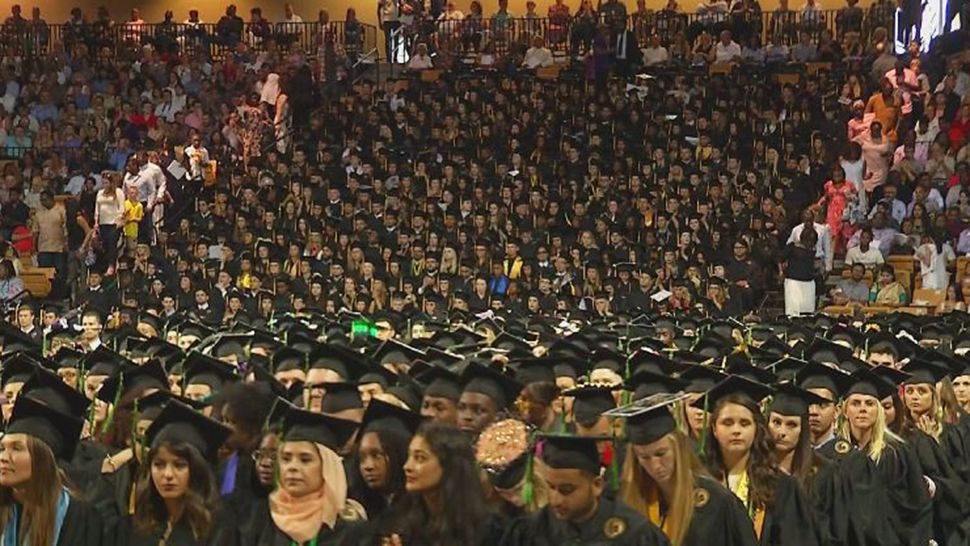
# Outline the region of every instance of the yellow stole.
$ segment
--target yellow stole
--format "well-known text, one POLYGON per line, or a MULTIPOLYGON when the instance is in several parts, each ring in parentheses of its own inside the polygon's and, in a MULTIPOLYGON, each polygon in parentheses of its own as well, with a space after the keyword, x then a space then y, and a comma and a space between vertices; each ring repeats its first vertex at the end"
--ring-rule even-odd
POLYGON ((763 507, 759 506, 753 506, 750 497, 748 472, 744 471, 740 476, 734 488, 730 487, 730 480, 725 479, 725 484, 742 502, 746 506, 750 520, 752 520, 757 537, 760 539, 763 531, 765 516, 765 511, 763 507))
POLYGON ((656 487, 651 487, 648 494, 648 516, 650 521, 659 528, 667 536, 669 536, 669 530, 667 524, 666 515, 661 513, 660 498, 662 497, 656 487))

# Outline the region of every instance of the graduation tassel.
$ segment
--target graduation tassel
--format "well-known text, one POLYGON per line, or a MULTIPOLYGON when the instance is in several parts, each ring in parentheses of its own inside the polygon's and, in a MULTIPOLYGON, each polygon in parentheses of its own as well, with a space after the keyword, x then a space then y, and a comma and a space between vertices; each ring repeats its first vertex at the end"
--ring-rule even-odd
POLYGON ((115 410, 120 401, 121 395, 124 389, 124 374, 119 373, 118 387, 112 404, 108 409, 107 417, 102 425, 101 430, 102 433, 109 431, 113 424, 115 410))
POLYGON ((522 491, 522 498, 524 506, 528 509, 531 506, 534 499, 534 478, 533 474, 534 470, 534 462, 535 452, 538 446, 536 445, 532 445, 529 450, 527 457, 525 475, 525 480, 522 491))
POLYGON ((708 395, 704 394, 704 409, 703 424, 701 436, 698 446, 698 454, 703 458, 706 454, 707 432, 709 425, 709 402, 708 395))

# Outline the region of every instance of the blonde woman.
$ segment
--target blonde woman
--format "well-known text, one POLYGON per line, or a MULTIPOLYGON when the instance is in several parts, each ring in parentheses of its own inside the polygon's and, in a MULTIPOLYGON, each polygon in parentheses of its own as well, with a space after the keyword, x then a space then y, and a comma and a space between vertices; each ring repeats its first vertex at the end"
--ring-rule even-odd
POLYGON ((687 436, 677 428, 674 418, 666 404, 648 405, 644 412, 628 418, 626 425, 628 444, 621 480, 620 499, 630 507, 646 517, 665 534, 673 546, 697 546, 716 544, 729 546, 758 544, 752 524, 739 500, 725 487, 709 476, 693 450, 687 436))
POLYGON ((447 246, 443 248, 441 255, 441 260, 439 269, 441 273, 449 275, 457 275, 459 271, 459 259, 456 251, 453 247, 447 246))
POLYGON ((829 513, 835 543, 851 543, 854 537, 870 537, 869 544, 928 544, 932 535, 932 509, 930 495, 931 486, 920 471, 920 465, 910 445, 887 428, 886 414, 881 402, 895 393, 896 387, 868 369, 861 369, 852 374, 852 383, 843 394, 844 422, 840 425, 837 440, 822 448, 822 455, 830 458, 836 466, 837 479, 835 504, 843 508, 829 513))

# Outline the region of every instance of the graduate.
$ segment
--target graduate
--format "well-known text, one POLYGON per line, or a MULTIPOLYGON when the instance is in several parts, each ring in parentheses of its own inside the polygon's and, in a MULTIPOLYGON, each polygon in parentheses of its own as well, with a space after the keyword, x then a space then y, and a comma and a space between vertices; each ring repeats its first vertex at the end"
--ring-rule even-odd
POLYGON ((144 434, 149 449, 145 463, 148 470, 140 479, 137 487, 134 512, 130 517, 127 534, 119 543, 132 546, 235 546, 238 540, 235 522, 219 506, 218 492, 212 469, 217 457, 218 450, 231 433, 230 429, 198 413, 195 409, 176 400, 169 400, 144 434))
POLYGON ((928 544, 932 534, 932 507, 928 484, 923 476, 918 459, 906 442, 887 428, 885 412, 881 401, 891 396, 897 387, 867 369, 858 369, 852 375, 852 383, 844 393, 844 423, 840 428, 837 439, 821 452, 836 466, 836 485, 829 514, 832 537, 836 543, 848 544, 863 540, 868 544, 928 544))
POLYGON ((462 390, 458 405, 458 427, 472 438, 477 436, 485 427, 499 419, 517 398, 522 390, 522 384, 511 377, 489 366, 472 361, 465 368, 461 376, 462 382, 462 390))
POLYGON ((727 546, 753 546, 757 544, 752 523, 739 499, 721 484, 708 476, 700 460, 696 455, 685 433, 678 429, 670 408, 672 397, 665 397, 661 394, 638 400, 637 414, 628 414, 625 427, 628 445, 628 453, 623 470, 619 498, 631 508, 646 517, 664 533, 673 546, 705 546, 711 544, 727 546))
POLYGON ((404 475, 403 468, 407 458, 407 450, 411 440, 421 421, 420 415, 375 398, 371 400, 364 414, 359 434, 359 441, 356 448, 355 479, 350 481, 356 485, 351 495, 362 504, 370 520, 377 520, 404 492, 404 475))
POLYGON ((468 437, 455 427, 439 423, 425 422, 416 432, 409 445, 407 461, 404 468, 406 493, 396 505, 379 538, 381 546, 407 546, 413 544, 460 544, 464 546, 490 546, 499 544, 505 525, 504 520, 489 510, 482 491, 479 473, 468 437))
POLYGON ((550 546, 564 544, 607 544, 648 546, 670 544, 663 533, 645 517, 635 512, 620 501, 612 501, 606 494, 606 481, 595 439, 561 435, 540 437, 541 461, 546 465, 545 478, 549 491, 549 504, 538 512, 512 522, 501 542, 502 546, 550 546))
POLYGON ((795 380, 799 387, 812 394, 824 400, 824 402, 810 404, 808 408, 808 423, 812 447, 817 450, 823 450, 832 446, 836 440, 837 429, 838 403, 840 396, 851 384, 851 377, 840 369, 813 362, 808 362, 795 373, 795 380))
POLYGON ((738 376, 730 376, 709 391, 693 405, 708 408, 711 413, 707 444, 706 463, 710 473, 740 499, 752 523, 760 545, 812 546, 817 544, 812 510, 794 479, 780 470, 773 458, 773 441, 758 403, 772 392, 770 388, 738 376))
POLYGON ((531 479, 526 479, 530 456, 534 447, 532 440, 532 428, 524 422, 516 419, 506 419, 492 424, 483 431, 476 443, 475 458, 487 478, 486 497, 493 510, 511 519, 536 512, 548 504, 548 491, 544 478, 542 465, 532 464, 533 475, 531 479))
POLYGON ((63 414, 29 397, 21 397, 15 404, 4 435, 0 440, 0 543, 13 545, 98 546, 105 544, 101 532, 100 518, 93 508, 68 487, 64 472, 57 465, 56 460, 70 460, 80 435, 84 422, 77 417, 63 414))
POLYGON ((278 454, 278 486, 270 495, 264 509, 254 517, 243 534, 241 544, 245 546, 307 545, 342 544, 355 525, 365 520, 367 516, 360 504, 348 498, 348 485, 343 463, 337 452, 357 430, 357 424, 328 416, 289 407, 283 418, 282 439, 278 454))

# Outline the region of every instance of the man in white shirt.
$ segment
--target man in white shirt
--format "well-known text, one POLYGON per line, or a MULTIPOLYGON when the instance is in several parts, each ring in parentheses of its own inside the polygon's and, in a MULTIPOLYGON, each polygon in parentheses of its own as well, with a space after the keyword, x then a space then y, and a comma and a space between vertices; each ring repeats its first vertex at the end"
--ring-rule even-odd
POLYGON ((867 228, 862 230, 859 241, 859 245, 848 249, 845 260, 845 264, 849 266, 860 264, 867 267, 871 267, 883 264, 885 261, 883 256, 879 249, 872 245, 873 239, 873 234, 871 230, 867 228))
POLYGON ((281 21, 281 23, 292 24, 299 24, 303 23, 302 18, 297 14, 295 14, 292 4, 286 3, 284 6, 284 16, 281 21))
POLYGON ((544 40, 542 36, 536 36, 533 40, 533 45, 526 52, 523 61, 522 66, 528 69, 535 69, 541 67, 553 66, 554 60, 551 52, 544 44, 544 40))
POLYGON ((827 273, 832 270, 834 259, 834 250, 832 246, 832 238, 831 233, 827 224, 816 222, 814 213, 810 210, 806 210, 801 217, 803 221, 794 227, 786 243, 791 244, 798 241, 807 221, 811 220, 814 228, 818 236, 816 246, 816 257, 822 259, 827 273))
POLYGON ((720 39, 715 45, 713 49, 713 62, 720 63, 739 62, 741 57, 741 49, 740 45, 733 41, 730 30, 723 30, 720 35, 720 39))
POLYGON ((669 59, 669 54, 667 49, 661 45, 660 36, 654 33, 650 38, 650 46, 641 49, 643 61, 645 66, 653 66, 666 63, 669 59))
POLYGON ((189 167, 188 171, 189 179, 195 181, 202 181, 204 176, 204 170, 210 160, 209 154, 206 148, 202 145, 200 135, 194 134, 191 139, 191 144, 184 149, 184 153, 189 162, 189 167))
POLYGON ((148 152, 145 162, 140 170, 151 179, 156 191, 150 196, 139 231, 139 238, 144 231, 147 238, 145 240, 150 244, 155 244, 155 226, 162 221, 164 214, 164 206, 167 194, 167 180, 159 161, 159 155, 157 151, 148 152))

